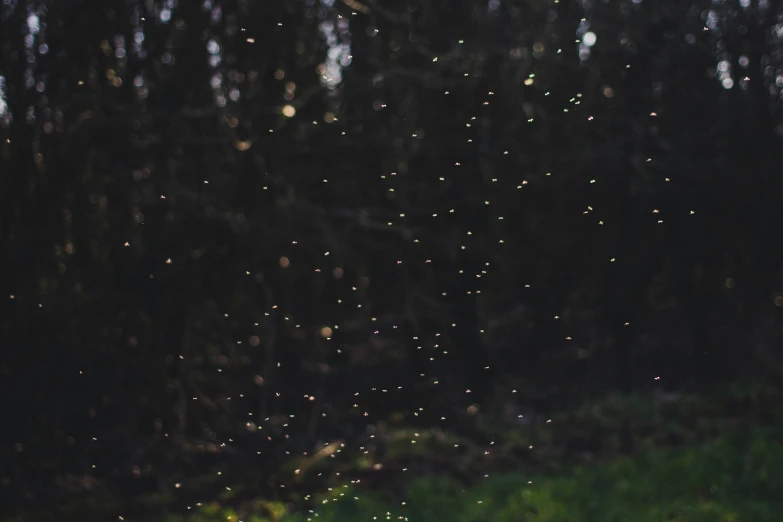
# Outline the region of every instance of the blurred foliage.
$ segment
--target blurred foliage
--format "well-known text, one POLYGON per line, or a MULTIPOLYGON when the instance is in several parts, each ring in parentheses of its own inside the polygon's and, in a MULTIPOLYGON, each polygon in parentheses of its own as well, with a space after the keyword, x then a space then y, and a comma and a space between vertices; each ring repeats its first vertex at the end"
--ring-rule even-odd
MULTIPOLYGON (((631 520, 642 522, 736 522, 743 521, 770 522, 778 520, 783 504, 778 494, 783 484, 776 472, 783 466, 783 430, 778 426, 735 431, 695 447, 674 449, 649 449, 634 457, 619 458, 589 466, 579 466, 556 476, 521 473, 491 475, 471 487, 444 476, 414 478, 401 498, 392 499, 346 486, 319 498, 320 507, 308 515, 285 517, 286 521, 320 520, 326 522, 348 522, 374 520, 481 522, 515 522, 522 520, 545 522, 621 522, 631 520)), ((205 522, 219 519, 203 518, 205 522)))
MULTIPOLYGON (((220 521, 299 522, 314 520, 337 522, 384 520, 479 522, 511 522, 522 520, 545 522, 619 522, 629 520, 644 522, 708 522, 774 521, 783 507, 778 492, 783 485, 777 472, 783 464, 783 425, 777 402, 777 388, 733 386, 709 401, 692 396, 661 397, 615 396, 529 426, 507 427, 497 432, 497 439, 485 447, 435 431, 413 433, 405 428, 391 431, 390 439, 406 443, 389 452, 381 467, 372 467, 360 454, 336 463, 332 458, 317 462, 305 471, 306 459, 298 460, 300 474, 338 470, 322 493, 301 497, 299 502, 282 502, 259 498, 251 482, 227 487, 211 501, 183 502, 183 495, 141 497, 131 507, 125 499, 97 495, 69 503, 58 512, 35 513, 12 520, 38 522, 103 518, 161 522, 216 522, 220 521), (615 438, 627 425, 634 447, 626 454, 618 450, 615 438), (744 401, 748 395, 755 397, 742 411, 732 414, 737 400, 744 401), (427 463, 434 460, 450 461, 448 467, 434 468, 427 463), (454 453, 454 444, 470 445, 466 453, 454 453), (593 440, 592 453, 579 445, 593 440), (385 468, 397 471, 378 480, 385 468), (521 460, 520 451, 529 455, 521 460)), ((208 487, 200 493, 203 500, 213 490, 208 487)))
POLYGON ((351 475, 365 485, 400 494, 409 476, 448 474, 465 481, 496 472, 564 473, 577 462, 629 455, 663 445, 698 444, 736 422, 765 423, 777 398, 769 386, 783 383, 783 245, 773 224, 783 222, 783 117, 783 4, 721 0, 506 1, 346 0, 19 0, 2 2, 0 14, 0 372, 0 395, 7 397, 0 434, 0 511, 107 501, 126 514, 216 502, 229 510, 258 498, 297 505, 351 475), (723 391, 731 381, 763 384, 723 391))
MULTIPOLYGON (((630 520, 641 522, 770 522, 778 520, 783 504, 778 493, 783 485, 778 472, 783 464, 783 428, 779 425, 735 430, 698 445, 674 449, 647 449, 632 457, 617 458, 590 465, 573 466, 557 474, 525 473, 492 474, 468 485, 445 475, 411 477, 400 495, 367 491, 350 484, 334 487, 327 493, 318 496, 309 512, 294 514, 283 504, 255 501, 236 508, 214 503, 194 508, 186 515, 165 515, 122 519, 161 522, 302 522, 319 520, 323 522, 355 522, 375 520, 403 520, 413 522, 449 520, 456 522, 515 522, 522 520, 545 522, 622 522, 630 520)), ((105 509, 86 510, 82 505, 83 520, 97 520, 96 513, 111 513, 105 509)), ((49 518, 23 517, 13 520, 39 522, 49 518)), ((58 520, 77 520, 69 515, 58 520)))

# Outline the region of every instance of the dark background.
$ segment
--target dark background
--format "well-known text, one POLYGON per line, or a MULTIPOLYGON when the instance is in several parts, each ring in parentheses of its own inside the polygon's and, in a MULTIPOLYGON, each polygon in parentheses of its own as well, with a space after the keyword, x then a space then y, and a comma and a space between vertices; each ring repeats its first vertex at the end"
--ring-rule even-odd
POLYGON ((85 490, 106 489, 127 499, 221 470, 234 482, 252 475, 269 495, 277 495, 287 461, 336 440, 383 457, 383 433, 389 423, 457 433, 481 441, 486 427, 541 422, 554 413, 605 395, 712 393, 738 381, 753 386, 778 385, 783 375, 782 150, 783 12, 776 2, 467 0, 351 1, 19 1, 3 2, 0 41, 0 382, 3 404, 0 438, 0 498, 9 511, 58 501, 85 490))

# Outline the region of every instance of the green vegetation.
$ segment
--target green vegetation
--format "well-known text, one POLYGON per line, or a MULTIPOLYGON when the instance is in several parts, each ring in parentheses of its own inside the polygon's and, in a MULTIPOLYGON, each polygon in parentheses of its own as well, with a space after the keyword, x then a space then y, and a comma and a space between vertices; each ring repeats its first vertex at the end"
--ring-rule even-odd
POLYGON ((252 482, 238 484, 221 494, 210 494, 202 486, 198 488, 210 502, 193 506, 186 514, 169 512, 172 506, 181 505, 173 496, 138 499, 135 507, 147 502, 144 511, 158 516, 129 516, 118 502, 94 498, 47 517, 36 514, 14 520, 37 522, 48 520, 139 520, 159 522, 352 522, 384 520, 476 522, 743 522, 778 521, 783 505, 778 493, 783 484, 779 470, 783 468, 783 427, 775 408, 776 388, 726 387, 722 395, 707 401, 688 396, 643 398, 616 396, 552 418, 552 422, 498 432, 488 456, 477 443, 426 430, 416 434, 418 444, 401 444, 415 435, 405 425, 391 431, 384 469, 400 468, 399 462, 411 463, 408 471, 392 473, 382 481, 354 480, 374 460, 367 457, 313 462, 299 461, 300 467, 311 466, 307 474, 322 473, 331 486, 294 509, 293 504, 252 498, 252 482), (426 473, 427 461, 443 461, 453 458, 452 470, 426 473), (632 434, 631 453, 622 453, 618 433, 626 427, 632 434), (526 463, 514 457, 514 446, 535 447, 526 463), (448 451, 458 440, 466 449, 459 457, 448 451), (593 452, 584 451, 584 441, 601 442, 593 452), (473 477, 459 482, 454 476, 473 477), (729 414, 738 409, 742 416, 729 414))
MULTIPOLYGON (((430 477, 413 481, 402 502, 385 502, 376 496, 364 494, 356 498, 349 488, 323 500, 331 500, 316 513, 319 521, 340 522, 403 519, 413 521, 494 522, 593 522, 631 521, 640 522, 727 522, 779 520, 783 505, 778 492, 783 484, 776 472, 783 468, 783 434, 779 428, 756 428, 744 433, 739 430, 732 436, 721 437, 693 448, 649 450, 634 458, 620 458, 590 466, 580 466, 559 476, 527 476, 521 473, 492 476, 467 489, 448 478, 430 477)), ((299 521, 317 518, 311 516, 290 519, 299 521)))

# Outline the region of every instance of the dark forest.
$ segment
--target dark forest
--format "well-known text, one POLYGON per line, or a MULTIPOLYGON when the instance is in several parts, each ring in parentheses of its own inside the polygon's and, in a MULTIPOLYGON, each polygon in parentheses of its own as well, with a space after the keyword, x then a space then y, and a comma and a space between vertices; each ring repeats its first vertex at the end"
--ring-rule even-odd
POLYGON ((396 520, 416 522, 780 521, 783 454, 783 241, 783 6, 768 0, 462 0, 3 0, 0 14, 0 521, 274 522, 396 520))

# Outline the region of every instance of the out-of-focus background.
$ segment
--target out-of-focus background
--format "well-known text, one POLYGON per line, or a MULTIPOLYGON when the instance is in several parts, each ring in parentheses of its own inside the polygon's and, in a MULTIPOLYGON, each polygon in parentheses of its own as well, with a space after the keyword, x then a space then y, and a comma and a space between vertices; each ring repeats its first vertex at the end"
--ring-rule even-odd
POLYGON ((780 406, 783 375, 783 175, 783 6, 768 0, 267 0, 2 0, 0 21, 0 521, 324 521, 407 520, 412 522, 779 521, 782 455, 780 406))

